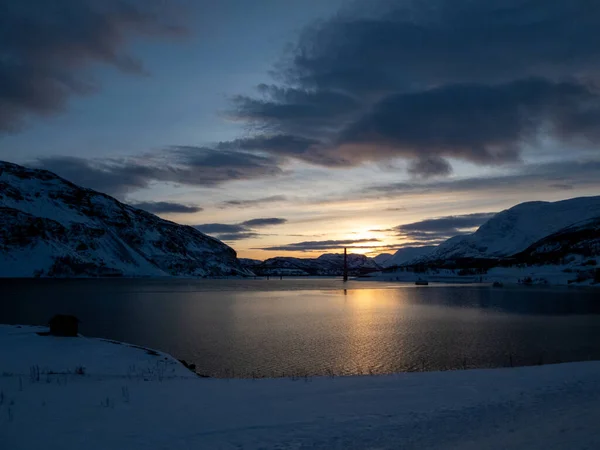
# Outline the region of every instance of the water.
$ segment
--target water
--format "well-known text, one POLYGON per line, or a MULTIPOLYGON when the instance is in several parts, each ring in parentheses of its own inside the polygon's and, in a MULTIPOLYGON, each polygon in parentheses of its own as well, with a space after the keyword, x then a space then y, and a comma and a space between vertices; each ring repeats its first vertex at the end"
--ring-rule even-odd
POLYGON ((196 364, 199 372, 214 376, 291 376, 334 374, 340 375, 505 366, 600 359, 600 291, 591 289, 516 287, 497 288, 473 285, 432 285, 423 288, 408 284, 352 281, 344 284, 338 279, 312 279, 273 280, 8 280, 0 282, 0 323, 44 324, 55 313, 76 314, 82 321, 79 329, 83 334, 121 340, 162 350, 196 364))

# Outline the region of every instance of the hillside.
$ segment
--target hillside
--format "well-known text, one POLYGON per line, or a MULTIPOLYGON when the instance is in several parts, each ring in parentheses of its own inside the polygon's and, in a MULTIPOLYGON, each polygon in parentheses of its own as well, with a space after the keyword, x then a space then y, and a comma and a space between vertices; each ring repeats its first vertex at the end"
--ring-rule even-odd
POLYGON ((401 248, 393 255, 389 258, 384 261, 381 265, 385 267, 401 266, 415 260, 423 257, 429 254, 435 250, 437 246, 422 246, 418 247, 405 247, 401 248))
MULTIPOLYGON (((317 258, 274 257, 266 260, 259 264, 250 264, 246 267, 250 269, 258 275, 265 276, 269 275, 306 276, 310 275, 317 276, 341 276, 343 273, 343 254, 324 254, 317 258)), ((363 274, 382 269, 373 259, 359 254, 348 254, 348 263, 349 275, 356 276, 363 274)))
POLYGON ((581 262, 590 266, 595 266, 595 258, 600 256, 600 216, 599 217, 569 226, 538 241, 523 251, 513 256, 515 260, 529 264, 537 264, 541 263, 550 264, 567 264, 573 262, 581 262))
POLYGON ((59 277, 82 276, 216 276, 238 274, 249 274, 238 261, 234 250, 216 239, 203 234, 194 228, 167 221, 147 212, 126 205, 107 195, 75 185, 48 171, 30 169, 6 162, 0 162, 0 277, 55 276, 59 277))
POLYGON ((530 246, 544 238, 574 224, 600 217, 600 196, 594 197, 582 197, 556 202, 529 202, 520 204, 499 213, 485 223, 474 234, 454 237, 441 244, 430 254, 419 260, 422 262, 444 261, 462 259, 500 258, 514 255, 525 250, 530 246))

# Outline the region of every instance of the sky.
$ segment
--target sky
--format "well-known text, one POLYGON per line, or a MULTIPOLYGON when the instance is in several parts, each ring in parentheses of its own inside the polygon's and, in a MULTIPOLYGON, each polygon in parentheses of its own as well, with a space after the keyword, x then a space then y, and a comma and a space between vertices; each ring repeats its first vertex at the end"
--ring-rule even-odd
POLYGON ((454 235, 471 232, 497 212, 525 201, 549 201, 600 194, 600 4, 595 0, 283 0, 0 0, 0 159, 52 171, 80 185, 94 189, 178 223, 191 225, 230 244, 241 257, 264 259, 275 256, 311 257, 348 247, 352 252, 374 255, 406 246, 436 244, 454 235))

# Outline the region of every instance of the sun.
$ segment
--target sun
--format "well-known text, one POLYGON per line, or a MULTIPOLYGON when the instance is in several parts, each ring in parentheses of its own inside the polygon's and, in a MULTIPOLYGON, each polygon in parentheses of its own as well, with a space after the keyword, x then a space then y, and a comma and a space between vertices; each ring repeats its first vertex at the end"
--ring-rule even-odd
POLYGON ((376 226, 366 226, 344 236, 348 241, 353 241, 354 243, 348 251, 355 254, 364 254, 373 253, 375 248, 386 245, 385 236, 381 232, 375 231, 379 228, 376 226))

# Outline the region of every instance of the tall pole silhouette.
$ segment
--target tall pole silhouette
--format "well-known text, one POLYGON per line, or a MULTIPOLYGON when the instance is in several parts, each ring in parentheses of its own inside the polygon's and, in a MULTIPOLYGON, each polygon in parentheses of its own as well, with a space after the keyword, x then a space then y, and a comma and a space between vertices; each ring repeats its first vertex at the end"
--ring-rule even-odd
POLYGON ((343 281, 346 282, 348 281, 348 271, 347 252, 347 248, 344 248, 344 262, 343 277, 343 281))

